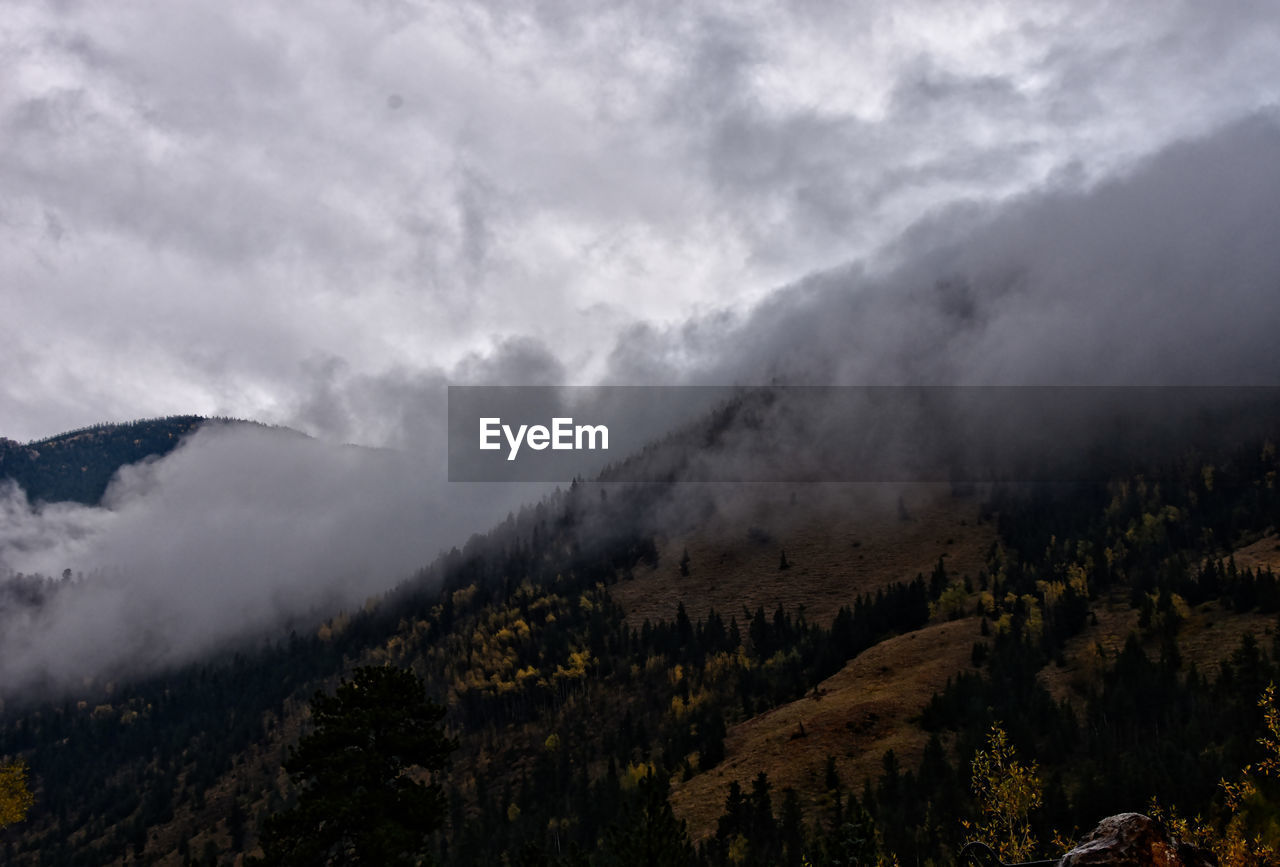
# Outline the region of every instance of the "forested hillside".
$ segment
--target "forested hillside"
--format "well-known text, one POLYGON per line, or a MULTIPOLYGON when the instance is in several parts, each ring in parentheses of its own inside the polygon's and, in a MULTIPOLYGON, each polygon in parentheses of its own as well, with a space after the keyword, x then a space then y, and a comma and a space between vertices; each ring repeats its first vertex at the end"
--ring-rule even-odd
POLYGON ((184 436, 198 427, 207 420, 198 416, 173 416, 127 423, 94 425, 25 444, 0 437, 0 479, 9 478, 21 486, 32 503, 70 501, 91 505, 99 504, 112 477, 120 467, 149 458, 166 455, 176 447, 184 436))
POLYGON ((1056 833, 1068 839, 1110 813, 1152 807, 1205 817, 1204 835, 1258 835, 1259 846, 1276 842, 1276 793, 1265 778, 1234 801, 1219 784, 1264 757, 1256 739, 1267 730, 1259 699, 1279 668, 1279 460, 1270 442, 1251 442, 1228 454, 1192 454, 1102 483, 947 491, 906 490, 885 515, 841 525, 841 498, 852 513, 867 494, 854 485, 818 504, 812 491, 774 488, 712 496, 701 486, 574 484, 440 558, 405 585, 361 608, 195 666, 136 681, 93 684, 52 702, 37 698, 4 708, 0 752, 29 762, 36 802, 28 820, 3 832, 7 859, 17 864, 230 864, 255 849, 264 820, 297 797, 280 767, 289 747, 307 728, 307 700, 357 666, 387 664, 412 669, 447 708, 446 727, 460 741, 445 782, 448 816, 434 855, 447 864, 633 864, 658 856, 664 864, 850 864, 897 856, 901 863, 947 862, 988 817, 971 782, 974 755, 1029 771, 1028 854, 1057 855, 1056 833), (731 604, 736 588, 750 588, 752 604, 731 604))

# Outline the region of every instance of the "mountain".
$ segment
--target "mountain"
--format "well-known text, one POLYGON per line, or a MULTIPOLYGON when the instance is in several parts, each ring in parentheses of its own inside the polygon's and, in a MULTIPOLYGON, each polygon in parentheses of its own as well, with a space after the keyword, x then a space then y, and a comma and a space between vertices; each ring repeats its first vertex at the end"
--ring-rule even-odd
POLYGON ((151 458, 164 456, 178 446, 184 436, 192 432, 208 420, 199 416, 173 416, 118 424, 98 424, 24 444, 0 437, 0 479, 7 478, 21 486, 32 503, 69 501, 90 505, 99 505, 111 479, 120 467, 151 458))
POLYGON ((306 628, 149 677, 85 685, 53 701, 32 695, 0 713, 0 755, 25 757, 32 770, 37 806, 4 840, 10 864, 230 864, 253 850, 262 821, 294 798, 280 761, 308 724, 308 698, 360 664, 409 666, 448 708, 447 725, 460 744, 447 779, 449 818, 434 855, 448 864, 626 864, 636 839, 689 840, 690 862, 717 864, 869 863, 893 853, 902 863, 949 862, 983 814, 970 786, 971 763, 998 724, 1024 763, 1033 763, 1041 804, 1029 817, 1042 854, 1051 856, 1054 831, 1070 838, 1111 813, 1161 807, 1206 816, 1214 833, 1226 835, 1231 821, 1273 843, 1276 794, 1264 778, 1245 805, 1229 808, 1218 785, 1263 757, 1256 740, 1267 728, 1259 697, 1279 672, 1280 465, 1272 439, 1237 441, 1228 453, 1182 452, 1104 479, 1052 486, 695 485, 575 483, 445 554, 394 591, 306 628))
POLYGON ((119 423, 106 423, 88 426, 24 444, 0 436, 0 480, 10 479, 24 490, 30 503, 72 502, 92 506, 100 505, 112 478, 121 467, 166 456, 181 444, 184 438, 206 425, 248 426, 283 431, 295 436, 302 436, 299 432, 242 419, 181 415, 119 423))

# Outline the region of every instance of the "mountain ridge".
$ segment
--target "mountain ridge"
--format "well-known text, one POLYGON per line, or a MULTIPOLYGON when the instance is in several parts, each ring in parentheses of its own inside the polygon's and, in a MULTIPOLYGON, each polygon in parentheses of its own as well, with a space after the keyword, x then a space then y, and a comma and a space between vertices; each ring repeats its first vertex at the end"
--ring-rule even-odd
POLYGON ((963 771, 993 721, 1007 724, 1012 742, 1044 769, 1047 808, 1058 831, 1093 825, 1092 809, 1143 809, 1154 793, 1186 809, 1203 809, 1219 780, 1247 763, 1258 726, 1257 696, 1280 659, 1274 626, 1280 598, 1267 549, 1279 517, 1275 451, 1249 443, 1233 458, 1191 459, 1097 487, 968 494, 941 489, 939 508, 910 495, 891 497, 873 538, 843 522, 839 499, 823 505, 815 490, 748 486, 728 494, 701 486, 572 484, 445 554, 399 588, 308 630, 131 682, 87 686, 69 701, 0 711, 0 753, 27 756, 39 785, 37 811, 15 846, 14 863, 229 864, 253 849, 261 819, 290 801, 278 761, 306 725, 305 697, 360 664, 409 666, 449 708, 449 730, 463 741, 450 780, 449 826, 437 853, 446 863, 610 864, 607 841, 651 815, 638 806, 645 779, 671 780, 672 827, 644 833, 683 834, 702 843, 702 864, 763 863, 782 863, 779 840, 735 818, 731 781, 756 806, 778 803, 815 864, 830 864, 846 822, 866 811, 877 851, 924 859, 954 850, 968 807, 963 771), (1171 777, 1159 759, 1198 743, 1187 767, 1171 777), (750 584, 755 612, 725 604, 750 584), (725 596, 699 592, 714 583, 725 596))
POLYGON ((123 422, 105 422, 86 426, 23 443, 0 436, 0 483, 6 478, 18 485, 25 493, 30 503, 74 502, 89 506, 99 506, 114 474, 123 466, 168 455, 188 436, 209 425, 248 426, 306 436, 294 429, 246 419, 216 416, 210 417, 191 414, 167 416, 123 422))

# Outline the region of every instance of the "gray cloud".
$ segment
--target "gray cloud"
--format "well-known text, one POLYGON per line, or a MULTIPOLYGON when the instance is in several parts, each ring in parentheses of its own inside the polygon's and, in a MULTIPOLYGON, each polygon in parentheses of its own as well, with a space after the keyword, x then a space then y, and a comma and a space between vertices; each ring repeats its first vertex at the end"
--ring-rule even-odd
POLYGON ((10 495, 0 510, 0 548, 10 569, 100 571, 1 654, 9 681, 46 670, 53 677, 142 655, 164 665, 284 615, 378 590, 532 491, 444 485, 443 416, 446 383, 1238 382, 1263 380, 1280 367, 1274 348, 1280 153, 1270 107, 1280 101, 1280 21, 1262 1, 1225 10, 1195 3, 896 3, 892 12, 843 4, 720 4, 371 3, 257 6, 45 3, 15 2, 0 40, 0 225, 5 314, 0 320, 0 435, 26 439, 101 420, 190 412, 244 416, 299 427, 328 441, 393 446, 397 453, 359 451, 257 432, 205 433, 170 458, 121 476, 108 509, 48 508, 33 514, 10 495))
POLYGON ((643 381, 658 374, 714 383, 1151 385, 1276 384, 1280 361, 1273 335, 1280 324, 1280 267, 1272 240, 1280 230, 1280 120, 1269 112, 1167 150, 1125 174, 1081 191, 1047 191, 993 206, 957 208, 914 226, 873 269, 850 266, 815 275, 777 291, 746 316, 693 321, 671 328, 639 327, 618 344, 611 358, 613 381, 643 381))
POLYGON ((314 614, 359 606, 369 596, 384 591, 472 532, 495 523, 512 507, 537 493, 527 486, 483 486, 483 490, 451 489, 443 482, 443 465, 419 454, 334 446, 290 432, 255 427, 213 426, 201 429, 166 459, 123 468, 110 487, 101 509, 59 503, 32 510, 12 486, 0 496, 0 569, 57 576, 69 568, 83 580, 60 588, 39 609, 0 610, 0 695, 11 695, 37 684, 58 687, 91 675, 108 677, 180 663, 222 644, 269 631, 283 621, 310 625, 314 614))
MULTIPOLYGON (((636 1, 558 8, 539 3, 362 3, 236 8, 204 3, 174 6, 17 3, 0 46, 8 60, 0 82, 1 273, 9 290, 0 336, 0 414, 8 436, 35 437, 93 421, 195 411, 310 425, 316 359, 337 359, 352 380, 430 378, 517 334, 544 343, 576 383, 607 376, 609 353, 621 336, 730 308, 741 311, 802 274, 870 257, 930 210, 961 200, 994 201, 1049 183, 1091 184, 1175 140, 1204 133, 1280 97, 1278 20, 1261 2, 1219 10, 1192 3, 895 4, 893 11, 844 4, 660 5, 636 1)), ((362 425, 326 418, 317 431, 362 425)))

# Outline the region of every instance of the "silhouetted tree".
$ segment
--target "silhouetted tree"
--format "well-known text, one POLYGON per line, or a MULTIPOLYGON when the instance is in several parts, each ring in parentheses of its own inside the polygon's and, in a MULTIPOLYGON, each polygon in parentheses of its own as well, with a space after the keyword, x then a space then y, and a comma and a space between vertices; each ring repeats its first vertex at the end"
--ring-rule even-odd
POLYGON ((411 671, 392 667, 357 668, 351 681, 343 681, 333 697, 318 692, 310 703, 315 730, 301 740, 283 766, 300 789, 296 807, 268 819, 261 839, 267 865, 423 864, 431 835, 443 822, 447 805, 439 782, 424 783, 413 780, 408 772, 418 767, 439 774, 455 744, 438 728, 445 709, 427 698, 423 685, 411 671))
POLYGON ((649 867, 653 865, 692 865, 696 863, 696 854, 688 838, 685 823, 675 818, 668 800, 669 782, 663 775, 649 774, 639 782, 635 805, 606 833, 600 863, 614 867, 649 867))

